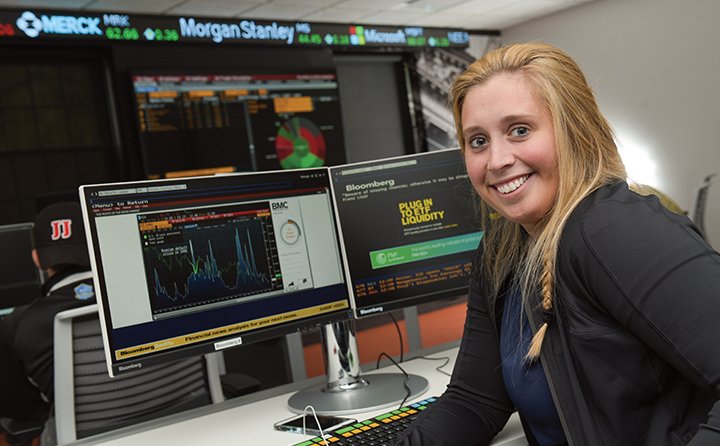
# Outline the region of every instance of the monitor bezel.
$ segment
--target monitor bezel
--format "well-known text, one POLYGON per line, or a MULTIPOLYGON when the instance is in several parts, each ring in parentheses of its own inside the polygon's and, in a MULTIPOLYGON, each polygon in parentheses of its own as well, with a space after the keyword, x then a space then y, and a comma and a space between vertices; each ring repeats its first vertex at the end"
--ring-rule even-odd
MULTIPOLYGON (((91 266, 96 286, 96 294, 105 356, 108 373, 112 377, 138 368, 155 365, 186 357, 212 353, 224 350, 215 348, 215 343, 238 337, 238 334, 232 334, 160 352, 155 352, 149 356, 114 360, 111 339, 112 321, 110 312, 103 267, 98 261, 100 255, 99 248, 98 234, 89 216, 88 201, 90 194, 99 190, 111 188, 174 183, 213 178, 213 176, 150 180, 84 185, 78 189, 86 233, 91 266)), ((281 324, 257 329, 242 333, 242 345, 253 343, 293 333, 300 332, 328 324, 338 322, 352 318, 352 312, 349 297, 346 293, 338 299, 344 298, 348 303, 346 308, 304 318, 297 321, 286 321, 281 324)), ((226 174, 214 176, 226 178, 235 176, 240 177, 281 175, 320 172, 325 173, 329 183, 330 179, 327 167, 226 174)), ((337 227, 332 188, 328 184, 327 193, 331 204, 329 208, 338 249, 338 256, 342 281, 346 282, 345 267, 341 253, 341 240, 337 227)), ((348 287, 342 287, 344 291, 348 287)))

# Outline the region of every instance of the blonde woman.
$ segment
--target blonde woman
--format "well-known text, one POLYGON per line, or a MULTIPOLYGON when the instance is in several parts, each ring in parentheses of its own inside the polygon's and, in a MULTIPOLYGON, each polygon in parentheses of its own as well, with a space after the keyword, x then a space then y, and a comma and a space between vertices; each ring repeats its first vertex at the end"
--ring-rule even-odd
POLYGON ((642 196, 629 190, 610 126, 600 112, 592 92, 576 62, 560 49, 540 42, 499 47, 474 63, 453 83, 451 94, 458 138, 471 182, 480 199, 481 219, 487 233, 476 255, 465 329, 451 383, 442 398, 418 420, 400 442, 409 445, 487 445, 517 409, 530 445, 628 446, 649 445, 720 445, 720 255, 711 248, 687 218, 669 211, 653 196, 642 196))

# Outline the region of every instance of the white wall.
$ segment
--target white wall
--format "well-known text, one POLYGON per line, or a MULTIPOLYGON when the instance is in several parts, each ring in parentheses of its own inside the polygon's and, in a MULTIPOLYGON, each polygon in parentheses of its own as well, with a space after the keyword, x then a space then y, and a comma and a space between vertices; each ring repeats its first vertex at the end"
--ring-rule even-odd
MULTIPOLYGON (((503 30, 499 41, 506 42, 540 40, 559 46, 570 54, 580 63, 596 93, 601 109, 615 129, 624 159, 635 179, 655 187, 671 197, 692 216, 697 192, 705 176, 720 171, 720 0, 597 0, 576 7, 503 30), (630 157, 645 159, 645 168, 638 173, 628 161, 630 157), (645 176, 652 168, 652 164, 656 165, 653 179, 645 176)), ((720 248, 720 174, 710 189, 705 219, 706 235, 716 249, 720 248)))

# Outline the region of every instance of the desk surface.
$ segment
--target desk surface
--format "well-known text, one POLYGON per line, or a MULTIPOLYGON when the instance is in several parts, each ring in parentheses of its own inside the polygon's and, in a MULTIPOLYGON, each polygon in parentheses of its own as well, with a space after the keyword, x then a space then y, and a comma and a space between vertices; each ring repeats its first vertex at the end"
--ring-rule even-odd
MULTIPOLYGON (((294 415, 287 407, 287 400, 295 391, 322 381, 317 378, 256 394, 230 400, 177 415, 85 439, 72 444, 76 445, 99 444, 116 446, 156 444, 193 445, 203 444, 222 445, 259 444, 266 446, 287 446, 313 437, 273 430, 273 423, 294 415), (253 402, 250 398, 260 399, 253 402)), ((438 396, 443 393, 449 380, 448 376, 435 369, 443 362, 417 358, 402 363, 407 373, 421 375, 429 380, 429 389, 419 399, 429 396, 438 396)), ((491 444, 499 446, 526 446, 526 442, 519 419, 514 414, 505 428, 491 444)), ((457 347, 427 355, 434 358, 450 357, 450 363, 442 369, 450 373, 457 353, 457 347)), ((386 408, 352 415, 359 420, 363 420, 388 412, 386 408)), ((393 367, 385 367, 377 372, 394 372, 393 367)), ((375 373, 366 371, 363 376, 375 373)))

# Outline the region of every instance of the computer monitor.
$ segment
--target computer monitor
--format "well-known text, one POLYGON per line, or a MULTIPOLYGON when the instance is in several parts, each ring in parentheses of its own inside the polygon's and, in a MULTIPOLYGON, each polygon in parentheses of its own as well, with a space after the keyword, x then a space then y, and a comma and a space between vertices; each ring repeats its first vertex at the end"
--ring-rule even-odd
POLYGON ((0 244, 4 253, 0 259, 0 318, 11 312, 14 307, 27 304, 39 296, 42 279, 41 273, 32 260, 31 251, 33 249, 32 234, 33 223, 21 223, 0 226, 0 244))
POLYGON ((460 296, 467 293, 470 278, 472 253, 477 249, 483 234, 479 227, 472 205, 472 190, 459 149, 449 149, 330 168, 350 287, 352 307, 357 317, 375 314, 443 298, 460 296))
MULTIPOLYGON (((478 228, 472 206, 472 191, 459 149, 450 149, 333 167, 330 169, 352 307, 357 317, 377 314, 434 300, 468 294, 472 254, 477 249, 483 234, 478 228)), ((351 390, 339 395, 328 392, 326 387, 310 388, 291 397, 290 405, 294 410, 311 403, 321 413, 351 413, 360 408, 371 409, 384 407, 422 393, 428 382, 419 376, 394 374, 360 376, 359 365, 351 360, 358 357, 352 322, 346 322, 324 327, 325 356, 328 360, 328 383, 351 390)))
POLYGON ((80 192, 97 292, 107 364, 111 376, 143 366, 188 355, 207 353, 345 319, 351 316, 334 215, 327 168, 316 168, 241 174, 81 186, 80 192))

